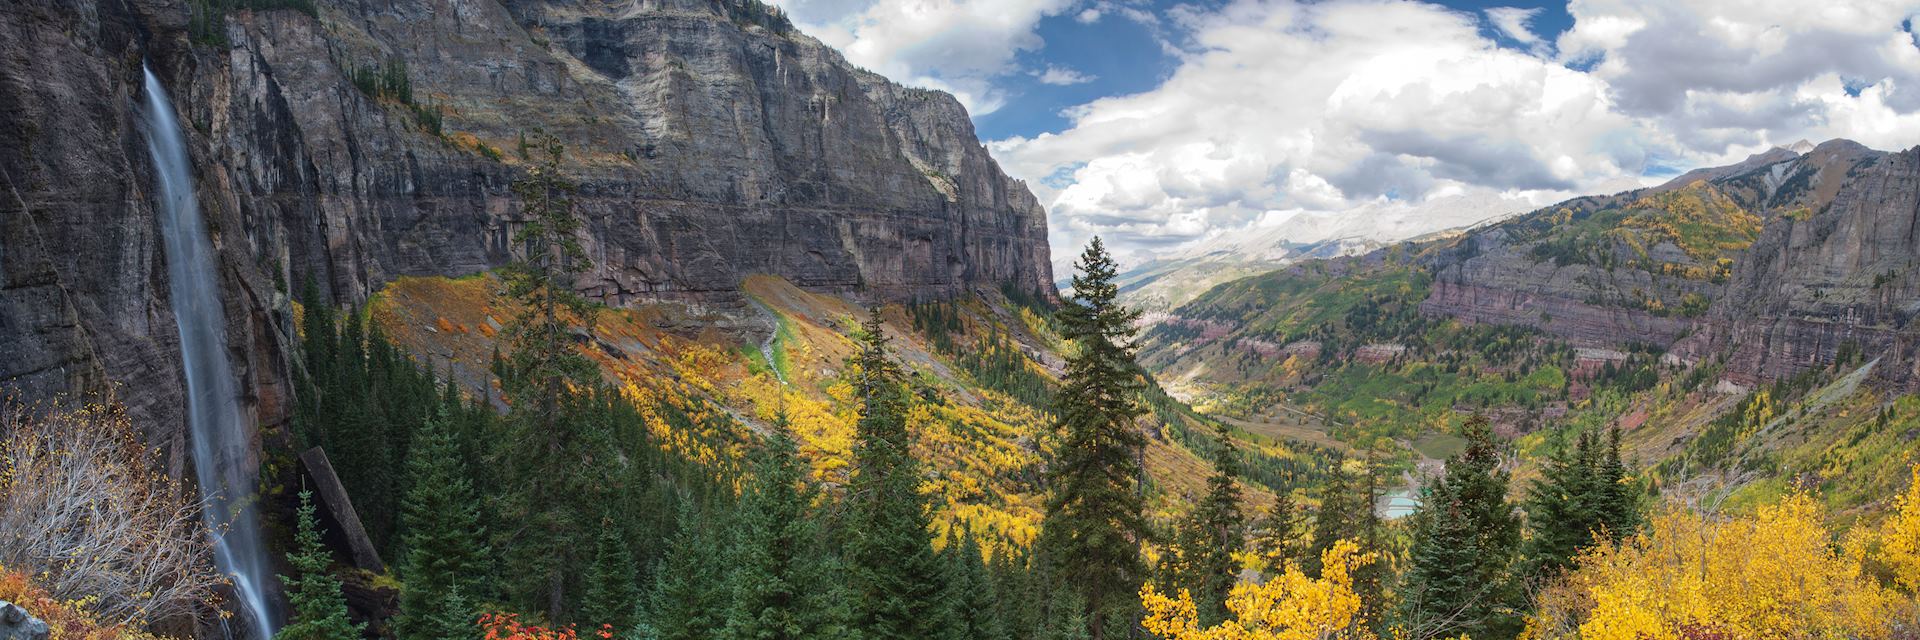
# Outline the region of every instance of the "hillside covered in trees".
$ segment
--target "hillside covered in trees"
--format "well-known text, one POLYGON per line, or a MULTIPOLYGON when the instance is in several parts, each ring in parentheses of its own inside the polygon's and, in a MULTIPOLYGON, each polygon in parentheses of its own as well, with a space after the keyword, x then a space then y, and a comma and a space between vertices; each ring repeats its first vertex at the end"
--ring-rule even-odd
MULTIPOLYGON (((1184 261, 1127 276, 1116 236, 1085 235, 1056 287, 1043 192, 1002 170, 956 96, 902 85, 858 66, 761 0, 354 2, 343 0, 21 0, 0 16, 0 640, 1262 640, 1920 638, 1920 149, 1885 153, 1843 140, 1778 149, 1641 190, 1573 199, 1511 218, 1391 245, 1341 238, 1290 247, 1285 269, 1261 273, 1244 260, 1181 305, 1147 314, 1123 301, 1184 261)), ((1049 18, 1086 26, 1118 4, 1064 4, 1049 18)), ((1094 82, 1050 67, 1033 80, 1055 88, 1094 82)), ((1184 279, 1158 292, 1189 298, 1184 279)))

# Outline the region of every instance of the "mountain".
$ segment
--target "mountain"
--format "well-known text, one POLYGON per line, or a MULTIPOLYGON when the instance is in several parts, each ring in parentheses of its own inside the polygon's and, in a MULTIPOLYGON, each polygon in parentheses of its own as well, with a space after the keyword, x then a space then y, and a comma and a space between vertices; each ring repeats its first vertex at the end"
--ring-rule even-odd
POLYGON ((1735 165, 1697 170, 1655 187, 1574 199, 1447 237, 1404 242, 1355 256, 1311 261, 1217 286, 1167 314, 1146 338, 1142 361, 1178 394, 1252 429, 1315 441, 1329 434, 1347 442, 1398 441, 1405 460, 1438 462, 1449 426, 1474 413, 1486 415, 1527 454, 1559 441, 1573 428, 1613 424, 1626 428, 1628 449, 1642 464, 1657 467, 1656 480, 1698 490, 1740 488, 1770 492, 1799 473, 1823 484, 1842 508, 1858 507, 1898 483, 1861 461, 1898 459, 1915 451, 1903 408, 1920 388, 1915 362, 1920 294, 1912 275, 1920 250, 1913 233, 1920 197, 1920 148, 1889 154, 1843 140, 1767 150, 1735 165), (1869 440, 1848 417, 1882 411, 1891 416, 1869 440), (1842 459, 1859 473, 1820 470, 1821 461, 1842 459), (1823 441, 1824 453, 1795 449, 1823 441))
POLYGON ((6 185, 0 234, 0 381, 33 400, 69 390, 121 388, 132 413, 178 453, 182 382, 154 206, 154 174, 138 112, 144 63, 153 69, 178 106, 201 204, 216 246, 229 349, 254 422, 279 425, 289 405, 290 292, 311 277, 334 304, 358 304, 399 276, 464 276, 502 265, 521 219, 509 188, 549 134, 565 147, 565 170, 579 183, 585 245, 596 266, 576 285, 591 298, 618 307, 661 301, 745 311, 739 283, 751 273, 779 275, 805 290, 886 300, 957 297, 978 288, 1040 291, 1051 282, 1044 211, 1024 185, 1005 176, 980 144, 960 103, 944 93, 902 87, 847 63, 838 53, 794 29, 782 13, 753 0, 650 0, 629 6, 565 1, 389 2, 59 1, 15 3, 0 20, 0 174, 6 185))
POLYGON ((1448 194, 1413 203, 1383 200, 1340 212, 1277 211, 1247 229, 1202 240, 1185 249, 1138 265, 1122 274, 1123 298, 1130 304, 1155 311, 1177 307, 1218 284, 1276 269, 1301 260, 1356 255, 1396 242, 1486 224, 1536 207, 1527 197, 1489 194, 1448 194))
MULTIPOLYGON (((569 337, 607 385, 591 398, 623 409, 619 444, 587 459, 639 460, 660 470, 622 495, 730 483, 783 421, 823 492, 845 491, 859 412, 849 360, 868 309, 876 309, 917 394, 911 424, 940 535, 963 529, 989 549, 1032 542, 1044 501, 1043 468, 1065 345, 1055 332, 1045 212, 1024 184, 1005 175, 977 139, 966 111, 948 94, 898 85, 854 66, 758 0, 304 2, 296 0, 66 1, 20 4, 0 17, 0 349, 0 385, 10 400, 111 399, 177 477, 201 463, 260 477, 264 543, 292 529, 292 490, 308 481, 292 460, 311 446, 324 446, 367 530, 352 558, 396 566, 397 469, 420 421, 421 386, 446 380, 485 414, 474 425, 517 413, 498 361, 520 309, 496 271, 511 260, 530 221, 514 188, 558 145, 590 269, 569 285, 593 303, 569 337), (197 397, 196 402, 239 404, 237 457, 206 464, 194 447, 209 439, 192 423, 168 260, 177 258, 161 209, 157 163, 189 174, 211 244, 208 269, 224 321, 215 355, 229 361, 238 398, 197 397), (157 161, 144 105, 167 104, 142 88, 149 69, 177 112, 184 162, 157 161), (344 325, 337 348, 364 354, 323 371, 310 323, 330 312, 344 325)), ((1141 420, 1156 513, 1170 513, 1200 491, 1219 441, 1209 422, 1162 395, 1151 395, 1155 419, 1141 420)), ((1241 447, 1252 505, 1329 464, 1317 449, 1263 441, 1241 447)), ((377 622, 393 612, 374 585, 348 585, 357 615, 377 622)), ((524 453, 495 440, 487 465, 524 453)), ((643 546, 664 554, 662 534, 643 546)), ((671 516, 647 521, 670 532, 671 516)))

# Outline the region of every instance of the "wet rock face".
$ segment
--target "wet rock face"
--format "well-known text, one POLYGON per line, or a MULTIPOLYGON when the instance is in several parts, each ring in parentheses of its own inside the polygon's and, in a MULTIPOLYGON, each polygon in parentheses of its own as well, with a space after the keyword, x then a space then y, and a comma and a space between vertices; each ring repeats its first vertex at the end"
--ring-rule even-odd
POLYGON ((939 297, 1007 283, 1043 293, 1051 284, 1043 210, 1024 185, 1005 176, 981 146, 962 107, 946 94, 903 88, 850 65, 828 47, 734 0, 643 0, 633 6, 563 0, 318 0, 318 17, 289 10, 231 12, 219 42, 188 37, 188 4, 177 0, 24 0, 0 15, 0 353, 0 383, 30 398, 118 384, 135 417, 159 426, 152 440, 180 450, 180 373, 144 137, 137 116, 143 59, 152 65, 182 113, 200 199, 221 260, 229 349, 255 421, 270 426, 284 420, 289 396, 290 295, 309 277, 338 303, 357 302, 401 274, 463 275, 504 264, 520 216, 508 190, 524 162, 521 141, 549 133, 564 145, 594 269, 577 286, 612 305, 657 300, 739 305, 739 280, 752 273, 776 273, 805 288, 886 299, 939 297), (356 89, 351 73, 404 61, 415 103, 443 115, 443 135, 431 134, 407 104, 356 89))

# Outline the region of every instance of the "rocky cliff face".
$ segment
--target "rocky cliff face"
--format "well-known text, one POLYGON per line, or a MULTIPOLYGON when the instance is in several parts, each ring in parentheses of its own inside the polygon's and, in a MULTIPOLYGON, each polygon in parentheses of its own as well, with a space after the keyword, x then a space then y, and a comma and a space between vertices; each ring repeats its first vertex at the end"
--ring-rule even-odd
MULTIPOLYGON (((1618 351, 1633 345, 1657 346, 1686 363, 1723 362, 1725 378, 1748 386, 1829 365, 1846 352, 1884 359, 1875 371, 1888 385, 1920 389, 1920 327, 1912 326, 1920 301, 1920 148, 1890 155, 1843 140, 1760 153, 1737 165, 1697 170, 1658 187, 1605 196, 1579 198, 1444 240, 1408 243, 1363 256, 1331 260, 1325 269, 1350 272, 1335 284, 1339 290, 1363 291, 1381 256, 1406 255, 1433 279, 1420 295, 1420 313, 1476 323, 1535 327, 1577 347, 1618 351)), ((1192 371, 1223 363, 1220 353, 1183 350, 1237 336, 1244 352, 1270 361, 1285 358, 1274 346, 1253 341, 1272 321, 1239 310, 1268 308, 1283 311, 1315 277, 1298 269, 1220 287, 1168 315, 1175 321, 1215 323, 1206 332, 1170 330, 1150 336, 1149 360, 1164 371, 1192 371)), ((1232 374, 1208 372, 1213 378, 1230 381, 1232 374)))
MULTIPOLYGON (((219 252, 233 358, 258 422, 274 423, 285 415, 290 290, 310 276, 339 302, 360 300, 397 275, 462 275, 502 264, 518 217, 507 189, 521 169, 523 139, 549 133, 565 144, 595 267, 579 288, 613 305, 663 299, 734 305, 742 277, 771 272, 810 289, 894 299, 943 296, 1004 283, 1043 292, 1051 281, 1043 211, 1025 186, 1006 177, 980 145, 961 106, 946 94, 903 88, 854 67, 759 4, 742 0, 648 0, 616 6, 601 2, 460 0, 317 0, 314 14, 289 9, 209 12, 202 3, 171 0, 46 0, 16 3, 0 17, 0 289, 0 383, 33 397, 118 383, 136 415, 159 425, 180 425, 180 372, 137 104, 143 59, 164 79, 187 125, 198 189, 219 252), (355 85, 354 73, 404 67, 412 98, 375 97, 355 85), (438 134, 420 113, 441 115, 438 134)), ((154 439, 180 446, 178 426, 163 426, 154 439)))
POLYGON ((1910 238, 1919 204, 1914 186, 1914 151, 1889 156, 1843 139, 1820 145, 1772 150, 1732 166, 1697 170, 1656 188, 1611 196, 1578 199, 1469 236, 1434 261, 1435 283, 1423 311, 1479 322, 1535 326, 1584 346, 1609 347, 1642 342, 1662 347, 1691 362, 1724 357, 1729 377, 1748 385, 1831 363, 1841 346, 1912 349, 1904 335, 1914 310, 1920 308, 1920 284, 1907 277, 1920 253, 1910 238))
POLYGON ((1883 360, 1876 373, 1911 387, 1920 383, 1919 338, 1911 321, 1920 310, 1920 273, 1915 269, 1920 257, 1920 152, 1918 148, 1854 166, 1845 188, 1837 189, 1829 205, 1771 222, 1736 270, 1720 305, 1703 321, 1700 332, 1677 346, 1676 351, 1696 358, 1725 353, 1730 372, 1744 383, 1773 379, 1832 363, 1843 348, 1883 360))
MULTIPOLYGON (((1676 301, 1709 285, 1661 275, 1658 271, 1614 268, 1594 260, 1557 261, 1534 254, 1542 239, 1518 226, 1499 225, 1460 240, 1463 251, 1443 254, 1434 266, 1435 278, 1429 297, 1422 303, 1422 312, 1480 323, 1535 326, 1580 345, 1614 345, 1632 341, 1667 344, 1680 337, 1688 324, 1671 314, 1653 314, 1639 301, 1648 296, 1676 301)), ((1578 199, 1530 216, 1546 220, 1522 220, 1553 229, 1572 224, 1572 218, 1629 205, 1631 196, 1578 199)), ((1608 259, 1621 248, 1610 244, 1594 248, 1608 259)))

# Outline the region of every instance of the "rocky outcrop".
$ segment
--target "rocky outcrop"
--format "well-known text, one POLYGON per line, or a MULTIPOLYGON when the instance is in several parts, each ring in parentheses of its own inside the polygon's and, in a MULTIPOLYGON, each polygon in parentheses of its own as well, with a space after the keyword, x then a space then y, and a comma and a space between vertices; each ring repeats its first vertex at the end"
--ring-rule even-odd
POLYGON ((0 601, 0 640, 47 640, 50 636, 50 627, 46 622, 31 615, 21 607, 5 601, 0 601))
MULTIPOLYGON (((1716 287, 1710 281, 1667 274, 1654 263, 1707 267, 1668 241, 1640 244, 1638 234, 1630 238, 1614 227, 1637 212, 1657 210, 1657 206, 1644 198, 1655 191, 1635 192, 1575 199, 1470 233, 1453 241, 1453 250, 1436 252, 1429 262, 1435 278, 1430 293, 1420 306, 1424 313, 1456 318, 1471 323, 1532 326, 1584 347, 1612 346, 1638 342, 1665 346, 1685 335, 1690 323, 1675 312, 1690 295, 1703 297, 1716 287), (1576 248, 1542 253, 1556 243, 1576 248)), ((1702 198, 1718 195, 1718 191, 1701 191, 1702 198)))
POLYGON ((1429 296, 1421 303, 1422 312, 1475 323, 1534 326, 1581 346, 1609 346, 1638 342, 1665 345, 1679 339, 1690 326, 1684 318, 1656 314, 1629 306, 1631 293, 1680 289, 1665 296, 1676 299, 1695 289, 1707 289, 1707 285, 1669 278, 1638 270, 1609 269, 1583 264, 1560 265, 1529 255, 1529 245, 1509 243, 1504 231, 1497 228, 1472 240, 1480 247, 1477 256, 1438 268, 1429 296))
POLYGON ((1916 359, 1920 341, 1911 322, 1920 309, 1920 203, 1920 147, 1857 168, 1855 177, 1822 209, 1773 221, 1746 255, 1700 333, 1678 346, 1675 351, 1698 357, 1725 353, 1730 375, 1743 384, 1783 377, 1808 368, 1830 365, 1844 348, 1883 359, 1875 374, 1910 387, 1920 380, 1916 359))
MULTIPOLYGON (((1611 207, 1631 206, 1632 200, 1707 188, 1765 221, 1752 244, 1729 252, 1731 263, 1722 276, 1706 279, 1670 275, 1643 268, 1602 268, 1589 264, 1562 264, 1533 255, 1528 241, 1513 238, 1542 213, 1480 231, 1460 241, 1461 251, 1443 253, 1434 263, 1436 278, 1422 311, 1479 322, 1535 326, 1585 346, 1601 347, 1645 343, 1669 348, 1681 362, 1724 359, 1727 377, 1746 386, 1830 364, 1844 348, 1894 355, 1909 363, 1920 343, 1907 332, 1911 317, 1920 310, 1920 282, 1909 276, 1920 256, 1914 230, 1920 210, 1915 184, 1918 150, 1889 155, 1845 140, 1771 150, 1732 166, 1697 170, 1644 192, 1580 199, 1555 206, 1581 214, 1611 207), (1682 308, 1690 296, 1711 306, 1682 308), (1665 314, 1648 308, 1658 299, 1665 314)), ((1658 261, 1685 264, 1685 257, 1669 245, 1648 249, 1658 261)), ((1910 367, 1881 367, 1878 371, 1904 382, 1920 378, 1910 367)))
POLYGON ((564 0, 316 0, 317 11, 236 10, 188 28, 198 3, 175 0, 28 0, 0 14, 0 348, 0 384, 32 397, 116 385, 156 441, 180 452, 180 370, 153 207, 152 176, 136 114, 143 60, 162 77, 186 126, 200 199, 219 253, 231 355, 256 423, 282 421, 288 396, 289 293, 310 276, 338 303, 358 301, 398 275, 461 275, 501 265, 519 221, 509 187, 526 161, 521 140, 549 133, 565 145, 594 269, 577 284, 583 291, 613 305, 665 299, 708 305, 739 304, 738 285, 747 274, 772 273, 813 290, 895 299, 944 296, 1005 283, 1044 293, 1051 283, 1043 211, 1024 185, 1001 174, 952 96, 900 87, 859 69, 751 0, 648 0, 620 5, 564 0), (413 102, 371 96, 354 85, 353 72, 404 64, 413 102), (442 115, 438 135, 420 113, 442 115))
MULTIPOLYGON (((1395 253, 1409 255, 1433 277, 1418 305, 1423 314, 1475 323, 1535 327, 1590 352, 1639 345, 1667 349, 1669 363, 1722 362, 1729 383, 1746 387, 1829 365, 1848 354, 1883 358, 1874 374, 1893 385, 1920 390, 1920 333, 1912 324, 1920 303, 1920 149, 1890 155, 1846 140, 1769 150, 1733 166, 1696 170, 1657 187, 1611 195, 1578 198, 1448 239, 1403 245, 1360 257, 1328 261, 1325 268, 1335 272, 1395 253)), ((1182 323, 1194 320, 1170 314, 1169 326, 1149 341, 1146 362, 1167 370, 1173 359, 1155 349, 1163 343, 1182 345, 1175 357, 1195 361, 1220 354, 1186 352, 1225 336, 1259 330, 1260 319, 1228 323, 1203 333, 1182 323)), ((1175 314, 1257 318, 1260 309, 1287 304, 1286 271, 1263 276, 1271 291, 1239 286, 1250 295, 1221 295, 1175 314)), ((1294 269, 1292 278, 1308 278, 1312 272, 1294 269)), ((1279 355, 1250 350, 1269 360, 1279 355)))

